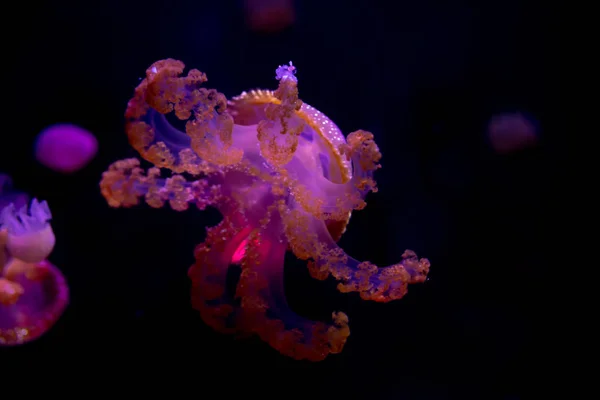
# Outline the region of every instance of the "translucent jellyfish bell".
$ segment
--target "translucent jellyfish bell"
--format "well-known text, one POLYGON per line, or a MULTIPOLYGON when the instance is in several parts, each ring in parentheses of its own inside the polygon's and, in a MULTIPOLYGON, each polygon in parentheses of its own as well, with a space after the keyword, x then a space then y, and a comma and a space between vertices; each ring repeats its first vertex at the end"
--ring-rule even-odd
POLYGON ((49 255, 53 249, 55 244, 55 237, 52 229, 48 221, 52 218, 48 205, 46 201, 39 202, 37 199, 33 199, 28 212, 26 205, 17 211, 13 203, 5 207, 0 214, 0 224, 4 225, 8 232, 8 239, 6 245, 8 252, 14 257, 22 261, 30 263, 35 263, 43 261, 49 255))

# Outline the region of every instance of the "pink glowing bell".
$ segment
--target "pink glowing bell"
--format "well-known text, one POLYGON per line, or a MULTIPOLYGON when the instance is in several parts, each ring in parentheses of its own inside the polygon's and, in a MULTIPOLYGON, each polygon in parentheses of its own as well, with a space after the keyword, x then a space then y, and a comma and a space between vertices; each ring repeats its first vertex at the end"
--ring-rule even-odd
POLYGON ((35 145, 35 155, 37 160, 43 165, 55 171, 62 173, 73 173, 83 168, 93 159, 97 152, 98 148, 98 142, 94 135, 88 131, 80 127, 69 124, 57 124, 44 129, 37 137, 35 145))

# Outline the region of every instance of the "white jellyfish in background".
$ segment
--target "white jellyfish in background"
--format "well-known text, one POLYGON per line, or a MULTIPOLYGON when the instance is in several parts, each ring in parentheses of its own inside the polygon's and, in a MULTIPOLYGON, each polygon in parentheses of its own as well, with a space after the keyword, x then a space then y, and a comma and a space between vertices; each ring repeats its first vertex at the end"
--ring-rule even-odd
POLYGON ((68 302, 69 293, 67 284, 61 272, 46 259, 52 251, 56 240, 50 223, 51 213, 47 202, 33 199, 28 207, 26 194, 12 191, 10 177, 0 174, 0 345, 8 346, 22 344, 38 338, 51 328, 62 314, 68 302))
POLYGON ((37 263, 43 261, 50 254, 54 247, 55 243, 55 237, 51 226, 49 222, 51 215, 48 205, 46 201, 39 202, 37 199, 33 199, 28 210, 26 205, 17 210, 12 202, 0 212, 0 225, 7 230, 6 250, 15 258, 28 263, 37 263))

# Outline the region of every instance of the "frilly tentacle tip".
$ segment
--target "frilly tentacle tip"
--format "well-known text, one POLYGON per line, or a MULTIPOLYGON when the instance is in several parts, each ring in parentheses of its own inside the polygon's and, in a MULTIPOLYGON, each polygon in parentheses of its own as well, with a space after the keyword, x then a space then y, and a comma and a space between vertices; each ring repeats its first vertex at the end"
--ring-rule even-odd
POLYGON ((295 75, 297 71, 296 67, 292 65, 294 64, 290 60, 289 65, 280 65, 276 70, 276 79, 278 80, 282 80, 291 79, 295 82, 297 82, 297 79, 295 75))
POLYGON ((35 197, 31 202, 29 206, 23 205, 18 211, 13 202, 0 211, 0 227, 7 229, 10 234, 20 234, 40 230, 46 227, 48 221, 53 219, 47 201, 39 201, 35 197))

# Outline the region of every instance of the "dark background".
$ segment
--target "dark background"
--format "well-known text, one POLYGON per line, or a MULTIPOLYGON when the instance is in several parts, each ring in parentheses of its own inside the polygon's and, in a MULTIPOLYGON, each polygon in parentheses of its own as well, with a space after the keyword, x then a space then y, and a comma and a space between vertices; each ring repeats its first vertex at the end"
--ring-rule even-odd
POLYGON ((41 339, 25 346, 0 350, 0 357, 32 372, 71 367, 102 377, 102 384, 110 386, 117 376, 143 375, 145 370, 166 377, 185 371, 203 383, 196 396, 210 389, 223 396, 232 390, 251 395, 285 396, 306 392, 319 399, 330 393, 354 398, 442 399, 451 398, 525 398, 536 382, 531 371, 540 371, 548 358, 543 328, 552 314, 550 254, 543 250, 551 238, 547 225, 553 181, 558 177, 561 155, 555 96, 558 72, 553 45, 553 12, 538 5, 517 0, 493 1, 481 6, 467 1, 298 1, 295 25, 277 34, 256 33, 246 27, 240 1, 119 1, 57 2, 18 6, 11 18, 19 29, 4 25, 4 112, 6 124, 1 143, 0 170, 12 176, 16 187, 51 204, 57 246, 49 259, 63 271, 71 287, 71 304, 57 325, 41 339), (193 247, 204 239, 204 228, 218 223, 217 212, 156 210, 143 206, 126 210, 109 208, 99 193, 100 174, 115 160, 135 155, 122 129, 125 106, 144 71, 154 60, 172 57, 209 74, 209 85, 230 97, 250 88, 275 88, 274 69, 292 59, 298 70, 300 97, 329 116, 346 133, 362 128, 373 132, 383 154, 382 169, 377 174, 380 191, 367 197, 368 208, 356 213, 341 244, 352 256, 385 265, 397 261, 406 247, 432 260, 429 282, 411 288, 405 299, 382 305, 337 292, 333 281, 313 281, 302 264, 290 257, 286 266, 286 283, 291 306, 302 315, 327 321, 332 310, 347 312, 352 333, 343 352, 317 364, 287 360, 256 338, 238 340, 212 332, 190 307, 187 269, 193 262, 193 247), (45 169, 33 159, 33 139, 46 125, 70 121, 95 133, 100 143, 98 157, 84 170, 67 177, 45 169), (494 113, 524 111, 536 119, 542 136, 538 147, 505 156, 494 155, 485 138, 486 125, 494 113), (252 373, 260 377, 253 385, 236 387, 237 380, 252 373), (229 380, 231 386, 211 388, 211 381, 220 377, 229 380), (278 387, 284 381, 296 386, 278 387))

